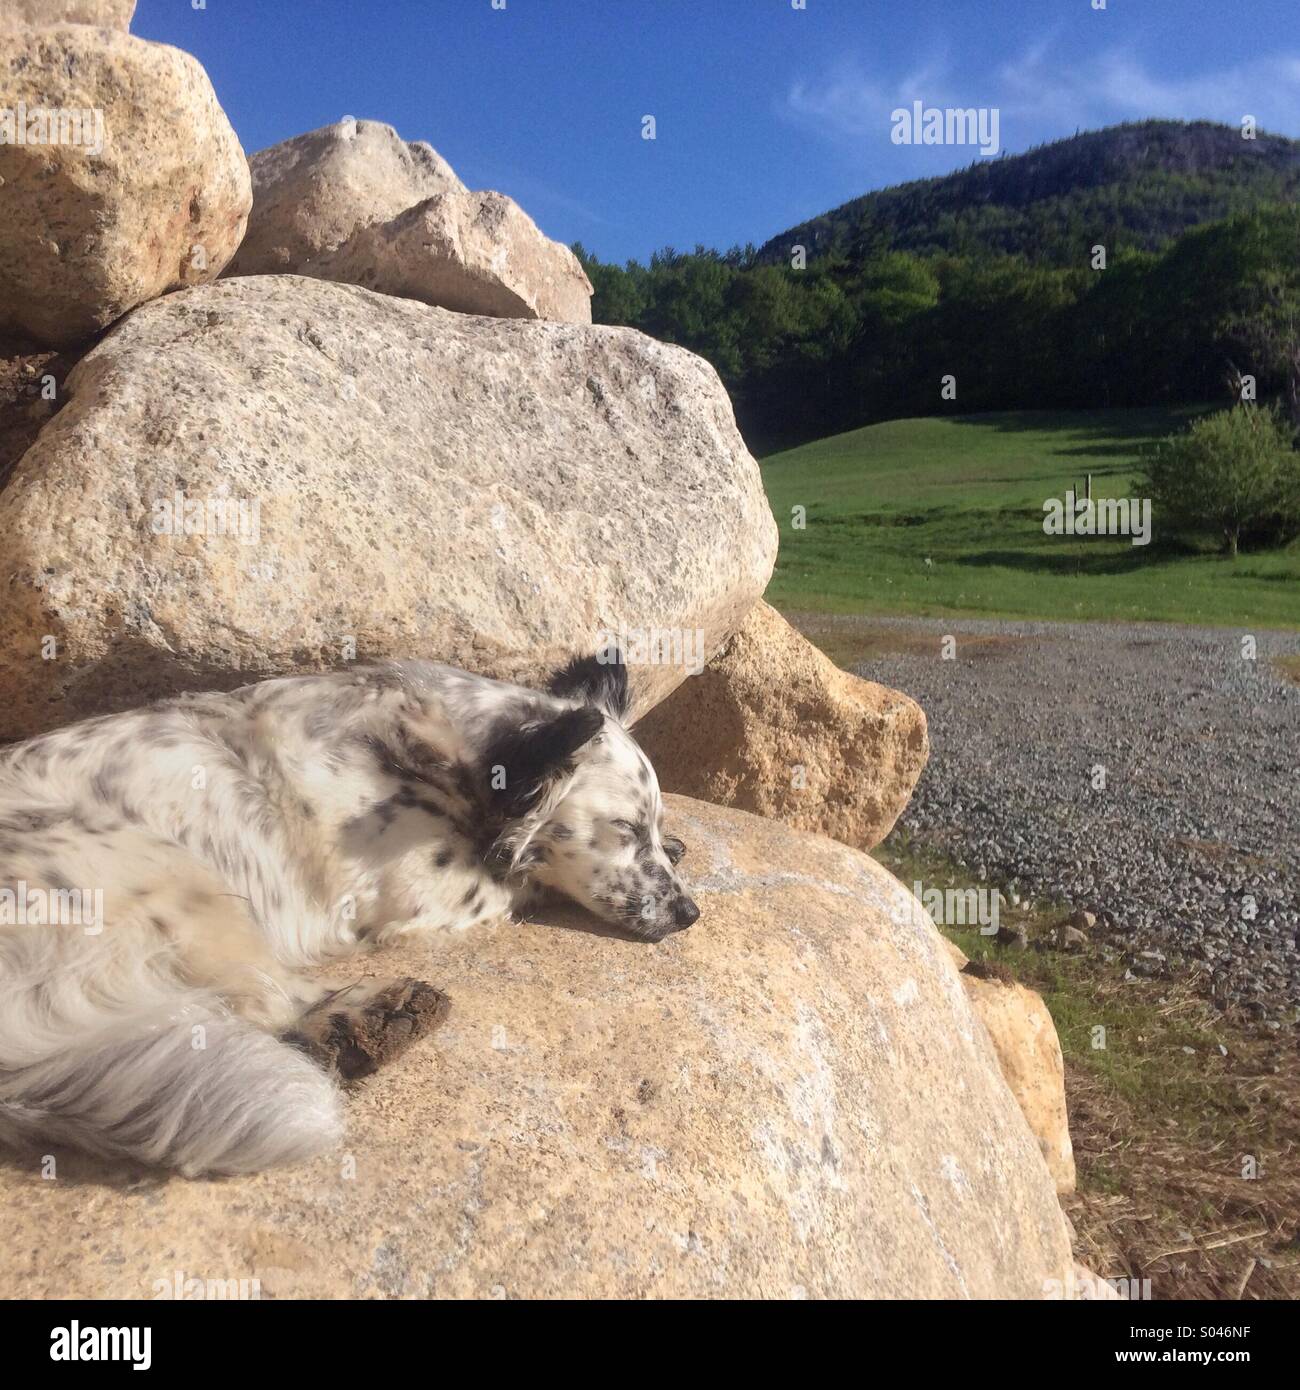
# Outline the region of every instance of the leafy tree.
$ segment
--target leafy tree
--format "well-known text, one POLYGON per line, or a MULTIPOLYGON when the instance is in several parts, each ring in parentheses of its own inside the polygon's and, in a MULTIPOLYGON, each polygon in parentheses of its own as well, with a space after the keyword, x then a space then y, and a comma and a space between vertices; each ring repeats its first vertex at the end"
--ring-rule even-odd
MULTIPOLYGON (((1073 387, 1078 404, 1106 408, 1151 404, 1182 396, 1168 374, 1168 349, 1156 311, 1157 297, 1152 275, 1160 258, 1149 252, 1122 252, 1111 260, 1105 270, 1083 272, 1089 277, 1065 331, 1065 355, 1062 366, 1073 387)), ((1183 390, 1195 393, 1195 385, 1189 383, 1183 390)))
POLYGON ((624 326, 636 326, 644 316, 648 302, 646 271, 634 262, 629 262, 626 268, 600 263, 579 241, 571 248, 593 285, 592 318, 599 323, 624 326))
POLYGON ((1222 325, 1229 341, 1238 345, 1263 376, 1284 385, 1292 423, 1300 429, 1300 209, 1290 206, 1262 210, 1228 224, 1244 243, 1232 299, 1222 325))
POLYGON ((1242 536, 1267 535, 1278 541, 1300 532, 1300 454, 1293 449, 1294 432, 1275 409, 1245 404, 1198 419, 1186 432, 1170 437, 1152 456, 1145 481, 1156 515, 1183 533, 1213 532, 1221 539, 1225 554, 1236 555, 1242 536))

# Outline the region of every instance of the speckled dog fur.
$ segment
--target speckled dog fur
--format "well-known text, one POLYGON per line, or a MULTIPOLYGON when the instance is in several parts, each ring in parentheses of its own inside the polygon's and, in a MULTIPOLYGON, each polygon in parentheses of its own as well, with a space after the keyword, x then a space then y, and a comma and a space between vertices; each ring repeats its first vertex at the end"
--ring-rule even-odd
POLYGON ((437 933, 525 909, 541 890, 558 890, 604 919, 654 939, 697 918, 676 871, 684 847, 662 833, 662 805, 654 771, 622 723, 627 706, 626 667, 590 658, 573 662, 541 693, 414 660, 329 675, 271 680, 227 694, 189 696, 71 726, 0 753, 0 883, 53 892, 70 885, 103 891, 103 926, 0 924, 0 1140, 25 1146, 59 1142, 197 1173, 249 1171, 306 1157, 341 1134, 339 1094, 327 1044, 349 1031, 349 1018, 420 1014, 420 983, 388 980, 333 993, 304 974, 310 965, 418 932, 437 933))

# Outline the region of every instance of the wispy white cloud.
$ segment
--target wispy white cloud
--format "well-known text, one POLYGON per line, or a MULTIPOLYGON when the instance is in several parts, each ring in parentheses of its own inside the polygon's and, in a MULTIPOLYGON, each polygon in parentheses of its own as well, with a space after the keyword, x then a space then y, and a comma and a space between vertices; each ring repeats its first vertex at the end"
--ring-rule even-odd
POLYGON ((850 60, 841 60, 834 69, 816 80, 800 79, 793 83, 785 101, 785 114, 796 122, 834 137, 855 139, 888 131, 890 111, 919 99, 932 105, 939 104, 939 93, 948 89, 951 73, 948 58, 938 54, 895 83, 883 83, 866 74, 860 65, 850 60))
POLYGON ((1084 62, 1069 61, 1051 47, 1038 45, 998 70, 1004 117, 1026 120, 1049 118, 1078 125, 1097 125, 1145 117, 1210 119, 1238 125, 1245 114, 1254 115, 1262 127, 1286 133, 1300 132, 1300 55, 1279 53, 1210 71, 1181 75, 1161 75, 1132 50, 1112 49, 1084 62))
POLYGON ((996 106, 1001 110, 1003 147, 1013 149, 1084 128, 1149 117, 1209 119, 1237 125, 1245 114, 1253 115, 1262 129, 1300 136, 1300 52, 1280 52, 1210 71, 1178 75, 1162 74, 1133 50, 1114 48, 1084 59, 1066 49, 1058 31, 1031 41, 1017 57, 993 69, 960 73, 945 54, 931 57, 898 81, 886 81, 846 58, 816 78, 802 77, 791 84, 781 108, 786 119, 838 143, 851 145, 888 138, 891 111, 919 100, 930 106, 996 106))

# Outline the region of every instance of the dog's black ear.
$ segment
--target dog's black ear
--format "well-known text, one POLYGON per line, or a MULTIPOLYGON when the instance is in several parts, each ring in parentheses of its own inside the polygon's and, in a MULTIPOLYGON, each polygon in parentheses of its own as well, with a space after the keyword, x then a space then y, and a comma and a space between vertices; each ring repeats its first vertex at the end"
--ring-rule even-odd
POLYGON ((528 722, 505 725, 491 738, 480 759, 478 770, 483 793, 493 815, 503 821, 525 816, 536 802, 550 780, 572 769, 571 757, 601 730, 604 720, 599 710, 586 706, 528 722))
POLYGON ((625 718, 630 702, 627 668, 621 651, 615 646, 610 646, 593 655, 575 658, 552 676, 547 689, 558 698, 582 700, 602 710, 620 722, 625 718))

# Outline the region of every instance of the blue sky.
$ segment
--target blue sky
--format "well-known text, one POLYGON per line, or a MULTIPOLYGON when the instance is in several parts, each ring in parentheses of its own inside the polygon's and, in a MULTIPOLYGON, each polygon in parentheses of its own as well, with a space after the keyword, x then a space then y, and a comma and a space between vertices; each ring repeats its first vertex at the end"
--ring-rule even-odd
POLYGON ((919 99, 927 106, 997 107, 1002 148, 1012 152, 1077 130, 1150 116, 1259 121, 1260 128, 1300 137, 1300 3, 1296 0, 1109 0, 1101 12, 1088 0, 805 0, 650 0, 506 0, 502 10, 487 0, 202 0, 139 0, 133 32, 187 49, 201 59, 248 152, 349 115, 382 120, 440 150, 470 187, 496 189, 515 197, 550 236, 582 242, 604 260, 644 259, 655 248, 756 242, 873 188, 966 165, 978 152, 962 147, 893 144, 890 111, 919 99), (645 115, 655 117, 656 140, 641 138, 645 115))

